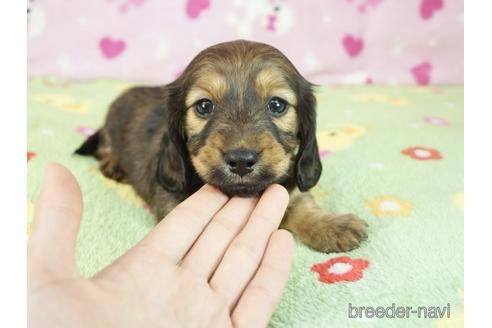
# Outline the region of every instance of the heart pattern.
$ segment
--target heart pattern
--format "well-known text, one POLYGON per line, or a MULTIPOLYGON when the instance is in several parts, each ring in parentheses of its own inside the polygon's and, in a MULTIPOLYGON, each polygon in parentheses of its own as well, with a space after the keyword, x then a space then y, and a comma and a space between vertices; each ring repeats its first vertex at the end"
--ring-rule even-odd
POLYGON ((343 37, 342 43, 345 50, 350 57, 354 57, 358 55, 359 55, 363 48, 364 43, 362 39, 360 38, 356 38, 350 34, 343 37))
POLYGON ((99 45, 100 49, 105 58, 110 59, 112 59, 120 55, 126 48, 126 43, 122 40, 114 40, 109 37, 104 37, 100 40, 99 45))
POLYGON ((441 10, 443 7, 443 0, 422 0, 420 7, 420 15, 422 19, 426 20, 431 19, 435 11, 441 10))
MULTIPOLYGON (((70 79, 87 79, 106 77, 125 80, 172 81, 198 52, 220 41, 243 39, 262 41, 274 46, 290 56, 299 71, 304 72, 317 83, 354 84, 416 84, 416 78, 423 83, 463 84, 463 2, 446 0, 391 1, 387 0, 293 1, 276 0, 232 1, 202 0, 162 1, 136 0, 102 0, 102 6, 85 6, 84 1, 75 3, 59 15, 57 6, 52 6, 43 1, 28 4, 28 31, 41 24, 60 27, 55 29, 45 29, 29 40, 28 73, 29 78, 52 72, 55 76, 70 79), (425 68, 415 70, 415 78, 410 69, 424 61, 432 62, 432 70, 425 68), (186 47, 178 46, 186 39, 186 47)), ((50 88, 61 87, 62 82, 47 82, 50 88)), ((75 103, 71 110, 78 110, 75 103)))
POLYGON ((411 68, 411 72, 415 79, 418 85, 428 85, 430 81, 430 74, 432 69, 432 65, 428 62, 424 62, 411 68))
POLYGON ((208 0, 188 0, 186 6, 186 10, 187 16, 191 19, 195 19, 199 16, 201 12, 207 9, 210 5, 210 1, 208 0))

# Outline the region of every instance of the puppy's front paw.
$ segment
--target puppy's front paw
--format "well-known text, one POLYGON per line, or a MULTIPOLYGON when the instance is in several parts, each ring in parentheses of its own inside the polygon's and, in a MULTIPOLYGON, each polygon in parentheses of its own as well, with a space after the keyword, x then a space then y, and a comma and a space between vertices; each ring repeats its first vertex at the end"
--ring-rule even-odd
POLYGON ((365 221, 352 214, 335 215, 324 213, 318 218, 313 218, 311 223, 301 238, 307 245, 319 251, 326 252, 342 252, 349 251, 359 246, 360 242, 367 238, 367 225, 365 221))

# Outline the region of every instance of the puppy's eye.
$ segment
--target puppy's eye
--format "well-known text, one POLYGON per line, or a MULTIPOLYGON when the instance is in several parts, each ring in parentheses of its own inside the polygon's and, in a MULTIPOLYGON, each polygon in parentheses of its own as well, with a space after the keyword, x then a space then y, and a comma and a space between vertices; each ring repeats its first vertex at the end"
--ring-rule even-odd
POLYGON ((280 116, 284 114, 285 113, 287 108, 287 104, 286 101, 281 98, 277 97, 273 97, 269 100, 268 105, 268 109, 272 114, 276 116, 280 116))
POLYGON ((210 115, 213 111, 215 106, 214 105, 212 101, 208 99, 200 99, 195 105, 195 110, 197 114, 203 117, 210 115))

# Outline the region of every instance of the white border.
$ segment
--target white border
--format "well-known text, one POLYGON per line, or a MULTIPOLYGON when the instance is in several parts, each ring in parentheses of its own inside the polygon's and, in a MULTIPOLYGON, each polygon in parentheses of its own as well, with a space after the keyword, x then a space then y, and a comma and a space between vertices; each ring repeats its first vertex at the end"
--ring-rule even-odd
POLYGON ((26 81, 27 72, 26 67, 26 37, 27 33, 26 18, 26 3, 21 1, 5 3, 0 13, 0 20, 2 24, 0 39, 2 43, 0 64, 1 116, 0 140, 1 144, 1 194, 0 198, 1 210, 0 245, 1 275, 0 279, 1 305, 0 327, 21 327, 26 326, 26 231, 27 222, 26 197, 27 193, 26 162, 26 146, 27 142, 26 127, 27 118, 26 81))
MULTIPOLYGON (((466 157, 465 220, 466 243, 465 254, 466 271, 465 296, 465 321, 469 327, 473 327, 490 321, 491 274, 490 263, 492 247, 489 243, 492 239, 492 189, 491 173, 492 167, 491 155, 492 105, 492 47, 489 35, 492 30, 492 3, 485 1, 466 2, 465 59, 465 129, 466 133, 465 150, 466 157)), ((25 2, 11 2, 0 13, 2 43, 1 78, 3 126, 1 130, 2 171, 2 205, 0 257, 3 264, 0 287, 2 294, 0 326, 5 327, 14 326, 18 327, 25 326, 26 264, 26 84, 26 45, 25 2)))
POLYGON ((465 285, 464 289, 465 301, 465 322, 467 327, 477 327, 487 325, 490 321, 490 302, 492 275, 490 262, 492 258, 492 209, 492 181, 491 177, 492 163, 492 113, 492 46, 489 35, 492 30, 492 4, 488 1, 467 1, 465 9, 465 19, 467 23, 465 31, 465 285))

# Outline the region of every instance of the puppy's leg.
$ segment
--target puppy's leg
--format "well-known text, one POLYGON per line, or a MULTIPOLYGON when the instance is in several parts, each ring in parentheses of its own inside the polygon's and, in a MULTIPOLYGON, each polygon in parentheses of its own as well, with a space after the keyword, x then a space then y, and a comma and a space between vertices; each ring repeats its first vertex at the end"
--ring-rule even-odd
POLYGON ((170 212, 182 201, 184 200, 162 189, 162 188, 159 184, 155 189, 156 191, 151 202, 152 206, 152 210, 158 222, 160 221, 170 212))
POLYGON ((368 225, 362 220, 353 214, 331 214, 319 207, 310 193, 303 193, 296 191, 291 194, 291 199, 286 214, 282 223, 282 227, 291 231, 297 235, 305 244, 319 251, 326 252, 342 252, 351 250, 358 247, 361 241, 367 238, 366 230, 368 225))
POLYGON ((97 151, 97 156, 100 160, 100 169, 103 175, 111 179, 122 182, 125 180, 125 176, 124 172, 120 167, 118 163, 118 157, 114 154, 110 145, 110 139, 107 133, 102 132, 102 143, 97 151))
POLYGON ((125 180, 125 175, 123 171, 119 168, 117 158, 109 153, 109 154, 105 155, 101 157, 100 168, 100 169, 104 176, 117 181, 122 182, 125 180))

